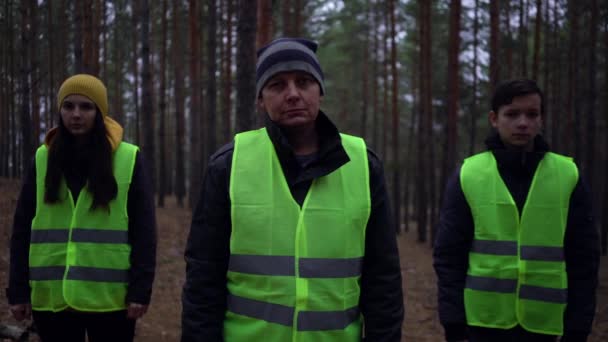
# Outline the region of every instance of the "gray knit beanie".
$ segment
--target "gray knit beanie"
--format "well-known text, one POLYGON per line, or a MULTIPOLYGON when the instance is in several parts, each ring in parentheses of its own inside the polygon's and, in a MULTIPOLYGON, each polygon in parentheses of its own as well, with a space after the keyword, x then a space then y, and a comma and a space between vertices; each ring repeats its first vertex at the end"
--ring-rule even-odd
POLYGON ((259 98, 262 89, 267 81, 277 73, 289 71, 304 71, 312 75, 319 84, 321 95, 325 93, 322 70, 318 60, 315 54, 317 47, 316 43, 307 39, 301 38, 278 38, 267 45, 259 49, 257 53, 258 60, 256 67, 256 94, 259 98))

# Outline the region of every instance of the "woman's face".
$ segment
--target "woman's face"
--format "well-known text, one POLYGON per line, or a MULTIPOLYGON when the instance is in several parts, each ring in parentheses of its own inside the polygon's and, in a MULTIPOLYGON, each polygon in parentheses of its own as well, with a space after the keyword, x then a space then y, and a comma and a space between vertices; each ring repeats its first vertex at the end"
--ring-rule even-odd
POLYGON ((97 112, 95 103, 85 96, 76 94, 66 96, 60 110, 62 120, 64 125, 69 132, 76 137, 81 137, 90 133, 94 126, 96 116, 97 112))

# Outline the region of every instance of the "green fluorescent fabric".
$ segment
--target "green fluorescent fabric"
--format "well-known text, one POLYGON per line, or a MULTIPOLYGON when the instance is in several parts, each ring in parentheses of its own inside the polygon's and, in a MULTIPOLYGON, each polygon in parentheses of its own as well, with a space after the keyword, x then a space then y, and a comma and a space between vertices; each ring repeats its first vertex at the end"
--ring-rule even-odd
POLYGON ((36 214, 32 222, 29 261, 29 268, 32 308, 36 310, 57 312, 69 308, 84 311, 102 312, 120 310, 126 307, 125 299, 127 288, 131 246, 128 243, 128 228, 127 197, 138 147, 123 142, 113 154, 113 171, 118 187, 117 197, 109 203, 109 211, 102 208, 90 210, 93 198, 85 185, 75 201, 63 180, 59 190, 60 202, 51 205, 44 202, 44 182, 46 174, 48 151, 45 145, 38 148, 36 155, 37 194, 36 214))
POLYGON ((485 152, 466 159, 461 170, 461 186, 472 212, 475 228, 474 239, 469 255, 469 268, 464 292, 467 321, 469 325, 494 328, 508 329, 519 324, 528 331, 559 336, 563 333, 563 317, 567 300, 567 277, 564 259, 563 242, 567 221, 570 196, 578 180, 578 170, 570 158, 547 152, 537 168, 521 215, 497 168, 495 158, 491 152, 485 152))
POLYGON ((292 196, 273 145, 265 129, 238 134, 235 138, 230 187, 232 227, 230 246, 231 253, 228 274, 228 308, 224 325, 225 341, 360 341, 362 320, 359 307, 361 267, 364 254, 365 232, 370 211, 369 174, 366 148, 362 139, 341 134, 342 143, 351 161, 330 174, 314 180, 301 209, 292 196))

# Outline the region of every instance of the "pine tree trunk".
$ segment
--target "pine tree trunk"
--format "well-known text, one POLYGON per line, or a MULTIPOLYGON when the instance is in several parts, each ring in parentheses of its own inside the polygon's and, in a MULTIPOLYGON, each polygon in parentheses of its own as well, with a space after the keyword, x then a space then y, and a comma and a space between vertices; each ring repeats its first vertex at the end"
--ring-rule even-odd
MULTIPOLYGON (((291 37, 293 34, 291 18, 291 0, 284 0, 282 1, 281 2, 282 19, 283 31, 283 35, 291 37)), ((260 25, 264 24, 260 22, 260 25)))
POLYGON ((474 154, 475 150, 478 115, 478 109, 477 107, 478 99, 477 95, 478 91, 478 53, 479 39, 478 35, 479 29, 479 0, 475 0, 473 31, 473 78, 472 91, 471 118, 471 120, 469 150, 470 155, 474 154))
POLYGON ((499 13, 498 0, 490 0, 490 78, 490 89, 489 94, 493 94, 496 86, 499 79, 499 61, 498 57, 499 37, 499 13))
POLYGON ((233 46, 232 42, 233 4, 233 0, 226 0, 226 20, 225 27, 226 33, 225 35, 226 39, 225 54, 223 60, 223 82, 222 103, 223 101, 222 110, 223 125, 222 136, 222 144, 231 140, 232 124, 232 109, 231 105, 232 83, 232 52, 233 46))
POLYGON ((72 8, 74 16, 73 46, 74 56, 74 70, 76 74, 84 72, 83 57, 83 17, 84 7, 86 6, 85 2, 81 2, 75 3, 71 3, 72 8))
POLYGON ((190 48, 190 87, 192 91, 190 105, 190 121, 189 125, 191 130, 190 135, 190 186, 189 191, 190 207, 193 209, 198 201, 198 195, 200 190, 202 174, 201 162, 203 155, 201 149, 200 131, 201 101, 202 86, 199 78, 200 72, 200 58, 201 54, 199 40, 201 33, 199 22, 199 9, 197 0, 189 0, 189 26, 190 48))
POLYGON ((372 79, 372 106, 373 104, 372 113, 372 143, 375 149, 380 148, 379 135, 379 119, 380 115, 379 110, 379 97, 378 93, 379 85, 379 45, 379 37, 378 39, 379 32, 378 28, 379 24, 379 14, 378 5, 374 4, 372 9, 373 13, 372 37, 373 41, 372 79))
POLYGON ((136 144, 141 145, 142 141, 141 128, 142 123, 141 120, 139 102, 139 75, 138 60, 139 56, 137 52, 138 48, 137 28, 138 18, 140 14, 140 4, 142 0, 134 0, 131 5, 132 7, 132 34, 133 54, 131 59, 134 79, 133 86, 133 97, 135 116, 135 120, 134 124, 135 128, 135 138, 136 144))
POLYGON ((184 101, 184 91, 183 87, 184 83, 183 68, 184 60, 183 62, 184 49, 179 24, 182 20, 181 14, 182 10, 179 0, 173 0, 172 5, 173 9, 172 14, 172 38, 171 42, 172 62, 174 70, 174 88, 175 110, 175 161, 176 168, 175 171, 175 193, 178 206, 183 208, 184 204, 184 197, 186 193, 185 182, 185 171, 184 146, 185 124, 184 101))
POLYGON ((418 159, 419 163, 417 175, 416 179, 425 179, 428 181, 419 181, 417 187, 417 192, 418 204, 417 209, 418 241, 422 243, 427 241, 427 230, 428 220, 429 198, 432 202, 432 197, 434 173, 432 168, 431 136, 432 115, 431 104, 431 25, 431 0, 423 0, 419 2, 420 11, 419 16, 420 38, 420 64, 421 68, 420 77, 420 118, 421 120, 418 145, 419 154, 418 159))
POLYGON ((157 175, 156 177, 155 139, 155 119, 153 107, 153 88, 150 61, 150 41, 149 37, 150 23, 150 9, 148 0, 142 0, 141 7, 141 47, 142 69, 142 105, 144 137, 144 145, 143 152, 145 157, 148 174, 152 188, 152 192, 155 193, 157 175))
POLYGON ((254 102, 256 98, 255 89, 255 63, 256 59, 255 50, 257 0, 241 1, 239 3, 237 26, 237 36, 236 75, 237 102, 236 103, 236 133, 241 132, 254 128, 255 112, 254 102))
POLYGON ((273 30, 272 19, 272 0, 258 0, 257 13, 258 28, 256 38, 256 49, 258 49, 270 42, 272 39, 273 30))
POLYGON ((534 49, 533 62, 532 79, 539 81, 539 71, 540 55, 541 37, 542 13, 542 0, 536 0, 536 12, 537 10, 535 24, 534 49))
POLYGON ((24 171, 28 170, 30 159, 33 153, 33 142, 31 128, 32 122, 30 108, 30 90, 29 75, 31 67, 29 52, 32 37, 30 29, 32 20, 29 0, 21 0, 19 11, 21 15, 20 50, 20 71, 20 90, 19 95, 20 111, 21 147, 21 161, 18 175, 22 175, 24 171))
POLYGON ((398 85, 397 58, 395 11, 395 0, 389 0, 390 27, 391 29, 391 63, 392 85, 392 115, 393 151, 393 200, 395 227, 396 231, 400 232, 401 224, 400 220, 401 216, 401 193, 400 178, 401 166, 399 158, 399 131, 400 119, 398 101, 399 92, 398 85))
POLYGON ((40 138, 40 128, 41 124, 40 115, 40 88, 42 84, 41 80, 40 65, 40 55, 39 53, 40 45, 37 38, 38 36, 38 4, 36 0, 30 0, 30 15, 31 21, 30 26, 29 55, 31 56, 30 71, 31 93, 31 103, 32 133, 32 150, 38 145, 40 138))
POLYGON ((456 159, 458 151, 457 147, 458 137, 457 131, 458 127, 458 115, 460 94, 459 89, 460 78, 459 63, 460 39, 461 1, 462 0, 450 0, 450 23, 448 47, 448 72, 447 79, 448 91, 447 114, 447 144, 446 155, 443 159, 445 162, 443 169, 443 174, 441 184, 446 184, 448 175, 454 168, 456 164, 456 159))
POLYGON ((216 76, 217 67, 216 54, 217 40, 216 36, 217 18, 216 0, 212 0, 208 2, 207 37, 207 76, 208 78, 206 83, 207 87, 206 92, 207 96, 206 98, 207 104, 206 108, 207 120, 207 141, 205 158, 216 150, 217 141, 216 136, 217 127, 216 120, 216 110, 217 95, 216 76))
POLYGON ((167 143, 166 124, 166 76, 167 72, 166 68, 167 62, 167 20, 168 0, 162 0, 161 23, 160 61, 159 70, 160 75, 159 84, 159 92, 158 96, 159 102, 159 147, 160 151, 159 170, 158 206, 162 208, 164 205, 164 201, 165 197, 168 193, 168 174, 167 165, 168 163, 166 147, 167 143))
MULTIPOLYGON (((360 136, 366 139, 367 137, 366 131, 367 125, 368 107, 369 79, 369 65, 369 33, 366 31, 365 36, 363 43, 362 54, 363 65, 361 73, 362 73, 362 84, 361 111, 361 115, 360 136)), ((366 22, 369 23, 370 21, 370 5, 369 0, 366 0, 365 7, 365 12, 366 22)))

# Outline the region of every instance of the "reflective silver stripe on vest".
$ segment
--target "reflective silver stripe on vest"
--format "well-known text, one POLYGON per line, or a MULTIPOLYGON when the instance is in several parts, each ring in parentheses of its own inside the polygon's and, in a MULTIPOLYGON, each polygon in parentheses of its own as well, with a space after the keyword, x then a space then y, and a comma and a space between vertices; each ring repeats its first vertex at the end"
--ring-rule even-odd
MULTIPOLYGON (((294 256, 275 256, 253 255, 231 254, 229 262, 229 271, 250 274, 280 276, 295 276, 294 256)), ((300 276, 304 278, 338 278, 353 277, 361 275, 362 262, 362 258, 335 259, 333 258, 299 258, 299 268, 300 276)))
POLYGON ((559 262, 564 261, 563 247, 537 246, 521 246, 521 259, 525 260, 546 261, 550 261, 559 262))
POLYGON ((259 301, 229 294, 228 297, 228 309, 232 312, 237 314, 287 326, 292 326, 293 324, 294 309, 291 307, 259 301))
POLYGON ((99 282, 128 282, 128 270, 109 269, 105 268, 99 268, 76 266, 70 266, 66 279, 71 280, 79 280, 99 282))
POLYGON ((497 278, 487 277, 474 276, 468 275, 466 281, 466 288, 475 290, 504 293, 515 293, 517 286, 517 280, 513 279, 501 279, 497 278))
POLYGON ((32 229, 31 234, 30 243, 64 243, 68 241, 69 237, 69 229, 32 229))
POLYGON ((242 273, 263 275, 286 276, 294 276, 295 274, 294 256, 275 256, 253 255, 249 255, 231 254, 229 261, 229 271, 242 273))
POLYGON ((299 272, 301 277, 306 278, 338 278, 355 277, 361 275, 362 262, 362 258, 335 259, 323 258, 301 258, 299 261, 299 272))
MULTIPOLYGON (((76 242, 101 243, 128 244, 128 232, 121 230, 89 229, 75 228, 72 231, 71 241, 76 242)), ((69 241, 69 229, 33 229, 31 233, 31 243, 64 243, 69 241)))
POLYGON ((77 228, 72 230, 72 235, 71 240, 75 242, 102 243, 124 244, 128 244, 128 232, 123 230, 116 230, 94 229, 87 229, 77 228))
POLYGON ((310 331, 333 330, 342 330, 344 329, 353 322, 357 320, 359 316, 359 307, 354 307, 344 311, 328 311, 324 312, 316 311, 303 311, 298 314, 298 331, 310 331))
POLYGON ((33 281, 60 280, 64 279, 63 278, 65 268, 64 266, 47 266, 43 267, 29 267, 29 279, 33 281))
POLYGON ((474 240, 471 248, 471 252, 486 254, 497 255, 517 255, 517 242, 513 241, 506 241, 484 240, 474 240))
MULTIPOLYGON (((282 305, 269 303, 229 294, 227 302, 229 310, 233 313, 257 319, 290 327, 293 325, 294 308, 282 305)), ((301 311, 298 315, 297 331, 304 331, 335 330, 343 329, 359 318, 359 310, 357 306, 344 311, 301 311)))
POLYGON ((526 299, 533 300, 563 304, 567 304, 567 289, 557 289, 542 287, 527 285, 521 285, 519 293, 519 297, 522 299, 526 299))

